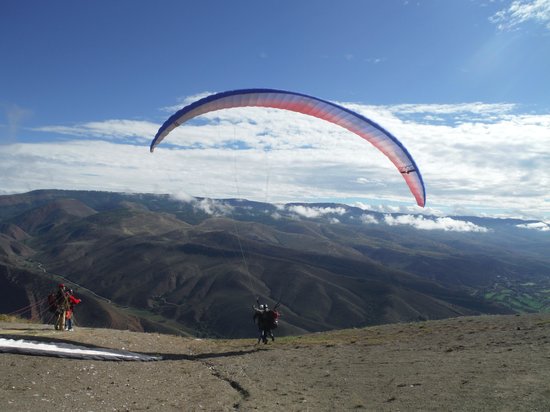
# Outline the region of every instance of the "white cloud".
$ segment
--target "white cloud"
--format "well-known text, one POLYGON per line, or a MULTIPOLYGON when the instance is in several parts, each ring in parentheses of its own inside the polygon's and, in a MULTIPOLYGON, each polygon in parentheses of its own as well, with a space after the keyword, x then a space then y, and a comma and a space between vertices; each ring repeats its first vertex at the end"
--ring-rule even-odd
POLYGON ((419 214, 431 216, 442 216, 450 214, 439 209, 428 207, 421 208, 415 205, 401 205, 379 204, 368 204, 361 202, 353 202, 351 205, 366 211, 376 212, 380 213, 399 214, 419 214))
POLYGON ((378 64, 383 62, 387 59, 384 57, 377 57, 373 58, 366 58, 365 61, 369 63, 378 64))
POLYGON ((422 230, 437 230, 463 232, 488 232, 487 228, 480 226, 468 221, 458 220, 448 217, 439 217, 431 220, 420 215, 403 215, 395 217, 387 214, 384 218, 385 223, 391 226, 406 225, 422 230))
POLYGON ((172 198, 184 203, 189 203, 195 210, 203 212, 211 216, 228 216, 233 213, 234 207, 227 203, 222 200, 212 199, 208 198, 198 199, 191 195, 186 192, 180 191, 181 192, 172 193, 171 196, 172 198))
POLYGON ((191 203, 196 201, 195 197, 183 191, 177 191, 179 192, 172 193, 171 196, 174 199, 184 203, 191 203))
POLYGON ((377 224, 380 222, 374 216, 367 214, 362 214, 360 217, 362 223, 367 224, 377 224))
POLYGON ((521 224, 516 227, 521 228, 534 230, 546 232, 546 231, 550 231, 550 225, 546 223, 542 222, 533 222, 535 223, 521 224))
POLYGON ((198 100, 208 96, 215 93, 211 92, 202 92, 193 95, 187 96, 180 98, 177 104, 163 107, 161 110, 168 113, 172 114, 190 104, 198 100))
POLYGON ((128 139, 133 138, 140 143, 149 142, 155 136, 158 126, 153 123, 145 121, 115 119, 98 122, 90 122, 68 126, 44 126, 33 129, 35 131, 46 132, 52 134, 56 134, 85 137, 90 138, 105 138, 111 140, 117 140, 124 139, 126 143, 130 143, 128 139))
POLYGON ((550 0, 520 0, 516 1, 513 1, 508 8, 501 10, 491 17, 490 21, 496 24, 500 30, 511 30, 516 29, 524 23, 532 21, 543 24, 548 29, 550 29, 550 0))
POLYGON ((460 114, 465 113, 469 115, 474 114, 483 115, 494 114, 501 115, 509 112, 516 108, 516 105, 508 103, 489 104, 480 102, 474 102, 472 103, 448 104, 403 104, 387 107, 391 112, 404 114, 419 113, 442 114, 460 114))
POLYGON ((288 210, 300 216, 308 218, 317 218, 322 216, 334 214, 341 215, 345 214, 345 209, 341 207, 332 208, 330 207, 309 207, 301 205, 293 205, 288 207, 288 210))
POLYGON ((412 214, 422 213, 438 215, 456 210, 468 210, 475 214, 492 214, 546 218, 550 213, 548 190, 550 186, 548 143, 550 139, 550 114, 524 114, 513 104, 484 104, 371 106, 354 103, 340 103, 367 116, 396 135, 414 157, 426 183, 428 208, 417 207, 402 177, 387 158, 371 145, 346 130, 321 120, 282 110, 254 108, 224 110, 208 114, 173 131, 152 155, 147 151, 150 141, 160 125, 151 122, 120 119, 85 123, 68 127, 49 126, 25 132, 37 134, 40 129, 40 143, 13 143, 0 146, 0 172, 4 178, 3 190, 13 192, 44 188, 69 188, 162 193, 177 193, 183 191, 192 196, 214 198, 238 197, 271 202, 307 202, 331 199, 350 199, 349 203, 360 202, 373 211, 412 214), (443 117, 452 121, 426 122, 426 116, 443 117), (240 150, 233 150, 236 141, 240 150))
POLYGON ((192 196, 185 192, 179 192, 171 194, 171 198, 182 202, 191 204, 195 210, 200 211, 212 216, 225 216, 229 215, 234 211, 234 207, 220 200, 212 199, 208 198, 198 199, 192 196))
POLYGON ((206 198, 199 201, 193 202, 193 207, 198 210, 200 210, 209 215, 214 216, 226 216, 231 214, 233 210, 232 206, 222 201, 211 199, 206 198))

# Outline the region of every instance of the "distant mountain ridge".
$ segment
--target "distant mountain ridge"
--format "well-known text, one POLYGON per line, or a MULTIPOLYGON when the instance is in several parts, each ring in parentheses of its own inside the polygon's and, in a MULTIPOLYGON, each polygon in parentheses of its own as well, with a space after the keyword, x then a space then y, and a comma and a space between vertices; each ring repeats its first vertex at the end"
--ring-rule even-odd
POLYGON ((250 308, 258 296, 272 305, 280 303, 283 316, 279 333, 295 333, 405 321, 443 318, 464 315, 548 310, 550 259, 544 251, 550 250, 549 233, 517 227, 533 221, 456 217, 442 223, 471 231, 422 230, 410 224, 436 224, 436 218, 377 213, 339 204, 302 204, 274 205, 237 199, 216 200, 200 198, 180 200, 167 195, 129 194, 102 192, 43 190, 18 195, 0 196, 0 266, 4 297, 12 292, 19 297, 8 304, 0 299, 0 311, 9 312, 37 300, 62 277, 87 296, 88 304, 77 308, 83 322, 93 322, 93 326, 123 327, 124 323, 137 330, 163 330, 209 336, 242 337, 254 334, 250 308))

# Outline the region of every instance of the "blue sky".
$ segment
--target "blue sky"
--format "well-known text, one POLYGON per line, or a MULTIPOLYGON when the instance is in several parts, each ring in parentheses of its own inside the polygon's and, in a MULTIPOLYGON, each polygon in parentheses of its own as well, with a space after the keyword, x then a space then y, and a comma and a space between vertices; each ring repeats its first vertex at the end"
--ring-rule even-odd
POLYGON ((239 88, 264 87, 302 92, 349 107, 377 121, 400 139, 416 159, 426 181, 429 213, 463 213, 529 217, 550 221, 550 52, 550 0, 354 1, 107 1, 38 1, 4 0, 0 6, 0 171, 4 177, 0 193, 11 193, 43 188, 85 189, 188 194, 193 196, 244 197, 275 202, 333 200, 379 209, 397 208, 418 213, 404 183, 386 159, 347 132, 291 113, 254 109, 221 112, 179 129, 173 136, 174 147, 149 154, 148 145, 159 126, 173 111, 200 95, 239 88), (249 151, 227 150, 230 140, 248 142, 249 151))

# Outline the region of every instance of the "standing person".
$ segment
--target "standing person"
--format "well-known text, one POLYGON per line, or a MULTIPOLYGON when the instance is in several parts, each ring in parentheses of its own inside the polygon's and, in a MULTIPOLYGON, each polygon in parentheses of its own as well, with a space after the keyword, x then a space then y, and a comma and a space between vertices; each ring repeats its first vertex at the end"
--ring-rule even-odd
POLYGON ((269 309, 267 304, 264 305, 259 305, 259 309, 253 306, 254 313, 253 320, 257 323, 259 331, 259 335, 257 345, 261 340, 264 344, 268 344, 268 335, 273 342, 275 339, 272 330, 277 327, 278 312, 269 309))
POLYGON ((64 284, 59 284, 58 289, 56 296, 56 315, 55 330, 65 330, 65 323, 66 313, 70 306, 69 300, 66 288, 64 284))
POLYGON ((252 307, 254 311, 253 320, 258 325, 259 335, 257 343, 258 345, 262 340, 265 345, 267 342, 267 335, 265 318, 265 314, 266 310, 264 305, 259 305, 259 308, 253 305, 252 307))
POLYGON ((69 331, 73 331, 72 318, 74 307, 76 305, 80 303, 81 303, 81 299, 76 298, 72 289, 67 292, 69 303, 69 307, 67 311, 66 310, 65 323, 65 330, 69 331))

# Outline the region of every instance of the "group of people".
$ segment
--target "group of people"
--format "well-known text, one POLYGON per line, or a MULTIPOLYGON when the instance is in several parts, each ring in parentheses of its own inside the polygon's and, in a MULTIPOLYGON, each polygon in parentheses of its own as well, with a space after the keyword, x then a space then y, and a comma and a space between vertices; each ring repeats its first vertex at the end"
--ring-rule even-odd
POLYGON ((55 315, 55 330, 62 330, 73 331, 73 310, 75 305, 81 303, 81 299, 76 298, 72 289, 70 289, 63 284, 59 284, 57 292, 53 293, 49 296, 49 301, 50 309, 55 315))
POLYGON ((261 341, 265 344, 269 343, 268 342, 268 338, 269 336, 273 342, 275 339, 273 333, 273 329, 278 328, 278 322, 279 314, 276 309, 269 309, 268 304, 264 304, 257 307, 253 305, 252 307, 254 311, 253 319, 257 325, 259 330, 258 345, 261 341))
MULTIPOLYGON (((60 330, 73 331, 73 311, 75 306, 81 303, 81 299, 75 297, 73 290, 67 287, 63 284, 59 284, 57 291, 49 295, 48 299, 50 311, 55 314, 55 329, 60 330)), ((254 311, 253 320, 257 324, 259 332, 258 343, 262 342, 267 345, 269 337, 274 342, 273 330, 278 327, 279 312, 276 310, 278 305, 274 309, 270 309, 267 304, 259 304, 260 307, 252 306, 254 311)))

